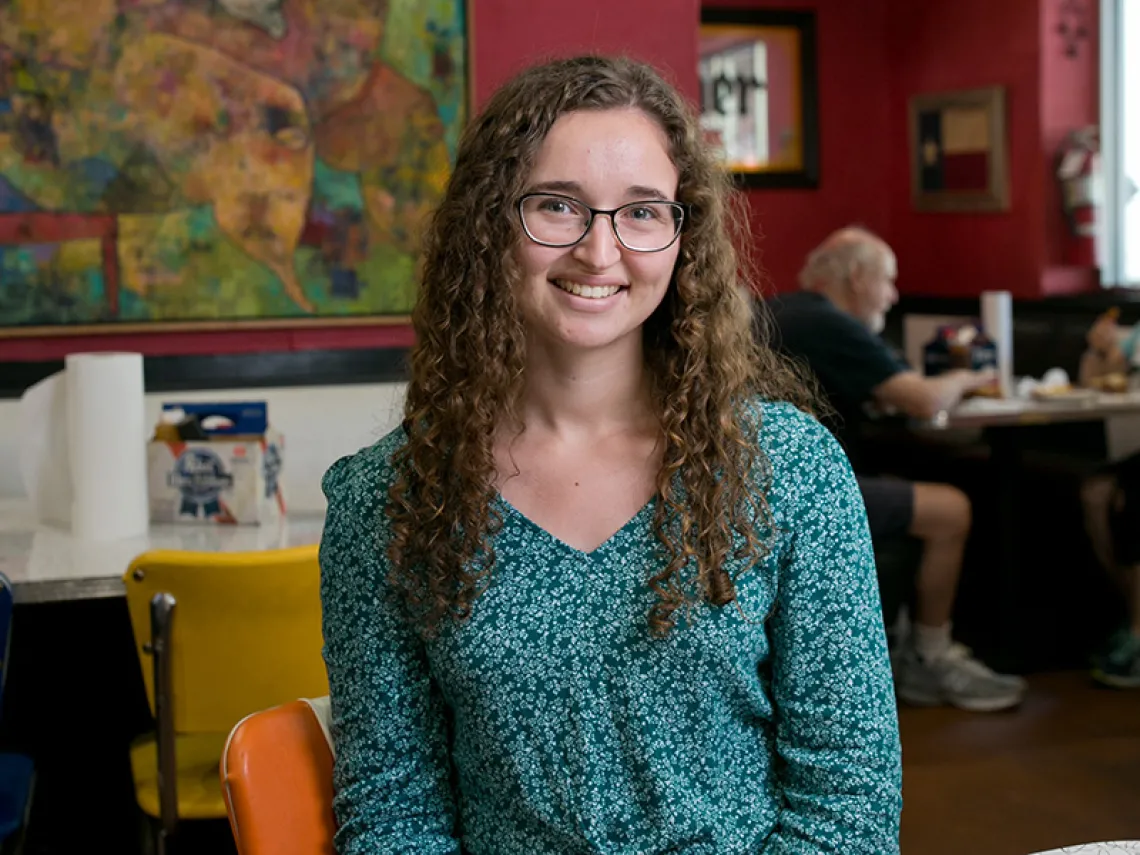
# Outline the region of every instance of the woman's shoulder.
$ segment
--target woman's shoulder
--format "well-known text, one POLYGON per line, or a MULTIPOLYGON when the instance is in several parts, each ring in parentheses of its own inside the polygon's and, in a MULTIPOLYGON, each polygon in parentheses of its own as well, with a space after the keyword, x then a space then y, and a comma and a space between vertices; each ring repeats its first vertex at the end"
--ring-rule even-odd
POLYGON ((756 404, 755 411, 759 416, 759 445, 767 460, 769 498, 785 518, 811 512, 824 496, 852 495, 856 488, 846 454, 831 432, 814 416, 788 403, 764 401, 756 404))
POLYGON ((342 457, 327 470, 322 479, 322 489, 329 502, 344 502, 360 506, 374 505, 380 496, 386 494, 386 489, 394 479, 393 455, 404 443, 406 436, 402 427, 397 427, 375 443, 353 454, 342 457))
POLYGON ((815 416, 789 403, 758 398, 751 400, 746 408, 746 417, 754 431, 758 430, 761 448, 769 457, 799 456, 806 452, 825 454, 836 441, 832 435, 815 416))

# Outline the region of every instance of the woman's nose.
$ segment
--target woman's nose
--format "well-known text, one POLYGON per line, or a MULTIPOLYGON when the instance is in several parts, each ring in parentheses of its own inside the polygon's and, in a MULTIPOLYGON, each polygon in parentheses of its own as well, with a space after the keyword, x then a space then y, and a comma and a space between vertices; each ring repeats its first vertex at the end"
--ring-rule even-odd
POLYGON ((581 261, 588 264, 594 269, 604 269, 616 263, 621 255, 621 245, 617 238, 612 219, 607 215, 598 215, 594 219, 584 237, 574 248, 574 255, 581 261))

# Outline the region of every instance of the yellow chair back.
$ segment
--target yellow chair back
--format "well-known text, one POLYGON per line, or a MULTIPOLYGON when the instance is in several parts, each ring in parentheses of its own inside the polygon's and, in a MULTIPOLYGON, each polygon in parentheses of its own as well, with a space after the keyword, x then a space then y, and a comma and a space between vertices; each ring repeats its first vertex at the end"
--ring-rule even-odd
POLYGON ((130 615, 151 710, 155 711, 155 689, 151 650, 151 599, 157 594, 169 594, 174 601, 169 654, 170 658, 174 728, 177 733, 227 733, 244 715, 301 697, 316 697, 329 693, 322 652, 318 546, 311 546, 243 553, 208 553, 155 550, 136 557, 124 577, 130 615))

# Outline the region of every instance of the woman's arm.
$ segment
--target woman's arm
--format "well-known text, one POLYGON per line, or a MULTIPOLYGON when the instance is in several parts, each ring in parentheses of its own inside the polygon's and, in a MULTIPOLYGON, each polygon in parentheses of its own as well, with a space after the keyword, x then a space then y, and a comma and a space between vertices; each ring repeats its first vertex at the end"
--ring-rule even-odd
POLYGON ((797 414, 789 428, 794 434, 773 464, 773 477, 785 480, 780 490, 789 506, 783 524, 792 527, 791 545, 779 578, 778 602, 770 627, 774 661, 772 685, 777 724, 777 751, 784 762, 781 777, 784 802, 777 830, 765 850, 766 855, 837 853, 844 855, 891 855, 899 851, 899 821, 901 809, 901 759, 896 708, 871 543, 862 499, 847 460, 832 435, 812 419, 797 414))
POLYGON ((332 734, 335 746, 334 809, 339 826, 335 842, 338 855, 455 855, 460 847, 453 835, 454 813, 441 697, 431 682, 422 642, 401 619, 386 586, 387 565, 378 531, 384 521, 377 495, 383 489, 387 464, 378 446, 337 462, 326 475, 323 485, 330 504, 320 551, 324 641, 332 710, 332 734))

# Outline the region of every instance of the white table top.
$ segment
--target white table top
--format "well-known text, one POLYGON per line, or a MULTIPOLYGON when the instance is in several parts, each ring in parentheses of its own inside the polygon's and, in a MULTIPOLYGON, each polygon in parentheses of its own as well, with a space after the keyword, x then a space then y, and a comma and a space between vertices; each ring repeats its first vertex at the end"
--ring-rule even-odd
POLYGON ((278 523, 257 526, 204 524, 153 524, 145 536, 112 542, 94 542, 76 538, 67 530, 38 523, 25 500, 0 499, 0 571, 12 581, 16 602, 38 602, 124 596, 122 577, 135 556, 151 549, 171 549, 216 552, 250 551, 313 544, 320 541, 324 521, 323 514, 289 515, 278 523))
POLYGON ((964 401, 952 410, 939 414, 928 426, 937 428, 993 427, 1101 420, 1114 416, 1140 412, 1140 390, 1120 394, 1092 393, 1051 400, 1013 398, 1003 399, 972 398, 964 401))

